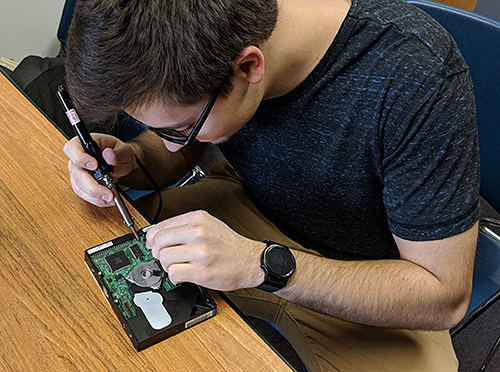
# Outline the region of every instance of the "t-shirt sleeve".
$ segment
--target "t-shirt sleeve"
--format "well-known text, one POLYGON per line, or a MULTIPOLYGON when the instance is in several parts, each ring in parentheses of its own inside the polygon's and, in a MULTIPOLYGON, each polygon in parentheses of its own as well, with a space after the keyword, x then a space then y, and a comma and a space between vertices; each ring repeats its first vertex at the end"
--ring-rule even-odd
POLYGON ((392 233, 401 238, 416 241, 441 239, 461 233, 471 227, 479 217, 479 157, 477 127, 473 89, 469 71, 464 71, 443 79, 442 84, 434 90, 421 97, 401 115, 401 123, 385 134, 384 141, 384 153, 382 166, 384 187, 383 192, 384 203, 387 211, 389 227, 392 233))

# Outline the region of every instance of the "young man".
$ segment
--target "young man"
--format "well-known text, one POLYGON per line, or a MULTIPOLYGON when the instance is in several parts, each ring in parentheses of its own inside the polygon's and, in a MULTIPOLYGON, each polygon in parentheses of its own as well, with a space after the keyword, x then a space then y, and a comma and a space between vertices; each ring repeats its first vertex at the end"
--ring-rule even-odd
MULTIPOLYGON (((457 324, 465 314, 470 296, 478 217, 478 156, 473 91, 467 67, 450 36, 426 15, 400 0, 278 0, 122 1, 82 0, 77 7, 68 42, 67 81, 76 107, 89 121, 110 122, 123 110, 152 129, 127 145, 111 136, 95 135, 106 160, 115 166, 114 178, 136 187, 146 184, 135 162, 134 152, 161 184, 168 184, 199 160, 205 142, 217 143, 229 162, 217 165, 211 175, 193 186, 167 191, 162 221, 148 232, 147 243, 174 282, 192 282, 224 292, 248 314, 272 321, 282 330, 310 371, 457 371, 457 363, 447 330, 457 324)), ((95 161, 83 152, 76 139, 65 146, 73 189, 81 197, 98 206, 113 205, 111 192, 94 181, 87 170, 95 168, 95 161)))

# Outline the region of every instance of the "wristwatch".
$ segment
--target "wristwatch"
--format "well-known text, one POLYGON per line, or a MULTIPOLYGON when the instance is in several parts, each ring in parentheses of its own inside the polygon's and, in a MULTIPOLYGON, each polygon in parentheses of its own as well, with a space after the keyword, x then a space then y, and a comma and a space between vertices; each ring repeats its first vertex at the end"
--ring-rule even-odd
POLYGON ((296 266, 295 258, 289 248, 278 243, 273 242, 269 240, 265 240, 266 246, 261 257, 261 267, 265 274, 264 282, 256 288, 269 292, 274 292, 285 287, 289 279, 294 273, 296 266))

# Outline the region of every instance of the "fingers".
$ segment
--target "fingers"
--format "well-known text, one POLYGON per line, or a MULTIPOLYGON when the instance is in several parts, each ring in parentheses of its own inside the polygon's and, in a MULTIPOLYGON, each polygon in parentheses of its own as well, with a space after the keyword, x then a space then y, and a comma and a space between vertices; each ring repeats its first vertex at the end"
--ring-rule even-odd
POLYGON ((97 169, 97 161, 91 156, 85 153, 77 137, 74 137, 64 145, 63 150, 66 155, 74 165, 84 169, 93 170, 97 169))
MULTIPOLYGON (((98 165, 96 159, 86 153, 82 147, 79 138, 75 137, 64 145, 64 151, 70 160, 68 166, 72 188, 76 194, 85 200, 97 206, 108 206, 115 205, 112 192, 106 187, 98 183, 89 172, 95 170, 98 165)), ((110 135, 95 133, 91 133, 92 137, 102 151, 103 157, 106 162, 114 167, 112 176, 115 180, 128 174, 135 168, 135 158, 133 150, 131 146, 110 135)))
POLYGON ((151 250, 154 257, 160 259, 165 266, 169 266, 173 263, 196 262, 200 263, 206 255, 204 252, 204 246, 210 243, 210 237, 211 233, 206 220, 211 217, 206 212, 198 211, 177 216, 161 222, 156 225, 147 232, 147 240, 146 244, 147 248, 151 250))
POLYGON ((68 165, 68 169, 70 176, 70 180, 73 191, 81 198, 97 206, 110 206, 114 205, 114 197, 111 191, 106 187, 98 183, 90 172, 97 168, 97 161, 91 156, 84 152, 79 140, 75 137, 66 143, 63 150, 69 159, 68 165))
POLYGON ((132 147, 129 145, 120 141, 117 141, 112 148, 108 147, 104 148, 103 153, 103 157, 105 161, 109 164, 114 166, 113 177, 118 178, 122 177, 130 173, 134 169, 135 165, 135 156, 132 147))
POLYGON ((196 241, 201 232, 194 232, 197 227, 193 226, 193 217, 188 213, 164 221, 156 225, 148 231, 146 247, 152 251, 153 257, 157 258, 173 283, 176 284, 188 281, 192 283, 199 284, 205 283, 198 276, 201 272, 198 267, 207 265, 207 258, 202 244, 198 245, 196 241))
POLYGON ((114 197, 111 191, 105 186, 100 184, 94 179, 93 175, 83 168, 75 166, 73 162, 69 160, 68 167, 70 175, 70 180, 72 188, 76 195, 90 203, 102 207, 115 205, 114 201, 114 197))
POLYGON ((209 251, 206 247, 200 246, 195 247, 193 246, 180 245, 159 250, 157 258, 173 283, 178 284, 184 282, 188 282, 200 285, 214 289, 222 289, 216 284, 216 276, 221 270, 215 265, 214 258, 207 252, 209 251))
POLYGON ((191 263, 178 263, 170 265, 170 266, 164 270, 168 272, 168 276, 171 282, 176 285, 181 283, 188 282, 203 286, 209 288, 217 290, 223 290, 225 289, 215 285, 209 284, 215 282, 215 275, 206 275, 214 271, 201 270, 195 265, 191 263))
POLYGON ((157 224, 147 231, 147 247, 156 253, 160 248, 180 245, 193 244, 197 239, 206 240, 210 232, 208 227, 214 218, 204 211, 194 211, 170 218, 157 224))
POLYGON ((226 291, 253 286, 260 278, 255 279, 260 272, 260 255, 262 251, 263 242, 253 241, 238 234, 221 221, 202 211, 194 211, 166 220, 154 226, 148 231, 146 244, 147 248, 152 250, 153 256, 159 260, 171 279, 174 283, 189 282, 201 285, 207 288, 226 291), (246 266, 251 270, 241 270, 246 266), (257 273, 248 274, 252 270, 257 273))

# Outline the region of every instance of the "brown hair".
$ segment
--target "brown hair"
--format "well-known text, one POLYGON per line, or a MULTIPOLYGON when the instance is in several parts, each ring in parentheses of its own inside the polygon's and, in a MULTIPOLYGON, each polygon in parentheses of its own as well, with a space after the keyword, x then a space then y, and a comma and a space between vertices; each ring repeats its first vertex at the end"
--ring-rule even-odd
POLYGON ((232 88, 229 81, 235 59, 246 46, 258 44, 270 36, 275 26, 277 18, 277 0, 78 0, 67 41, 66 81, 75 106, 87 120, 102 123, 113 118, 126 108, 140 106, 158 98, 177 106, 197 103, 209 95, 224 82, 221 95, 228 95, 232 88))

